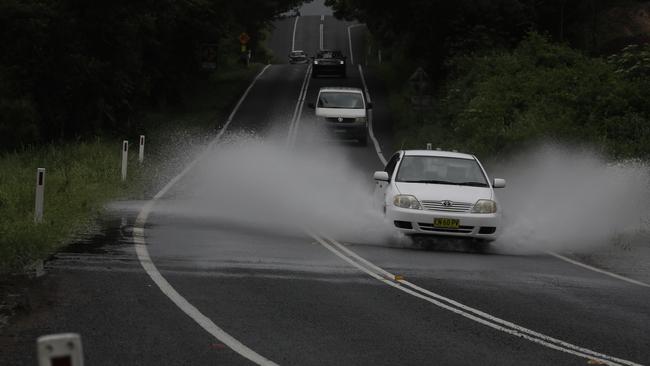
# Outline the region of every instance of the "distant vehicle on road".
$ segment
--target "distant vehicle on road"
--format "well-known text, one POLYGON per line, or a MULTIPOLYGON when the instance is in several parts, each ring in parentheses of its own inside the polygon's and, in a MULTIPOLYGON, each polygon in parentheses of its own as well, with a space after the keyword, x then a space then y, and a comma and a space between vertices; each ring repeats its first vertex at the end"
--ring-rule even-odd
POLYGON ((304 51, 300 50, 294 50, 296 51, 291 51, 289 54, 289 61, 291 64, 300 63, 307 63, 308 61, 308 56, 304 51))
POLYGON ((319 90, 316 104, 309 102, 309 107, 315 109, 315 113, 318 119, 323 122, 325 126, 337 136, 350 139, 356 139, 360 145, 366 146, 368 138, 368 115, 367 111, 372 108, 371 103, 367 102, 363 91, 359 88, 341 87, 324 87, 319 90))
POLYGON ((494 189, 506 187, 505 180, 497 178, 490 180, 479 160, 473 155, 455 152, 428 150, 403 150, 394 154, 388 162, 384 170, 375 172, 375 198, 382 208, 391 225, 404 234, 417 236, 425 235, 469 238, 484 242, 494 241, 499 234, 501 222, 501 212, 494 189))
POLYGON ((317 53, 312 62, 313 67, 312 70, 312 77, 316 78, 322 75, 346 77, 346 58, 339 50, 322 50, 317 53))

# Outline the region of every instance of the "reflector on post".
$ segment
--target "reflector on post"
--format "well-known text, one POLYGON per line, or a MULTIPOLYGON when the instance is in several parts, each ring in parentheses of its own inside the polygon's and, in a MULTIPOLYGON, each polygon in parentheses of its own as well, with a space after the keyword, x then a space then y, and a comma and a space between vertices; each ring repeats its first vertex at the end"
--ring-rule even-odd
POLYGON ((145 137, 144 135, 140 135, 139 146, 139 158, 138 156, 139 163, 142 163, 144 158, 144 153, 145 137))
POLYGON ((43 336, 37 339, 38 366, 83 366, 83 353, 80 335, 73 333, 66 333, 64 334, 59 334, 43 336))
POLYGON ((122 181, 125 181, 127 176, 128 156, 128 141, 124 139, 122 147, 122 160, 121 177, 122 181))
POLYGON ((44 186, 45 172, 45 168, 37 168, 36 178, 35 199, 35 207, 34 220, 36 224, 42 222, 43 215, 44 197, 44 186))

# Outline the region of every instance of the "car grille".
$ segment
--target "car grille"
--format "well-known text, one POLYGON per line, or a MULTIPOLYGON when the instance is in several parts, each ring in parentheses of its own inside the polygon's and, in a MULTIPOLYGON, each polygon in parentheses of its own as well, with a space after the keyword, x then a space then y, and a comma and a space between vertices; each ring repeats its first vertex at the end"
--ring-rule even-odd
POLYGON ((342 118, 341 122, 340 120, 339 122, 339 117, 325 117, 326 121, 330 122, 339 123, 351 123, 355 122, 355 118, 342 118))
POLYGON ((464 202, 442 201, 421 201, 422 209, 434 211, 455 212, 469 212, 473 206, 473 204, 464 202))
POLYGON ((437 228, 431 223, 418 223, 419 228, 422 230, 427 231, 437 232, 460 233, 471 233, 475 227, 471 226, 461 226, 460 225, 458 229, 448 228, 437 228))

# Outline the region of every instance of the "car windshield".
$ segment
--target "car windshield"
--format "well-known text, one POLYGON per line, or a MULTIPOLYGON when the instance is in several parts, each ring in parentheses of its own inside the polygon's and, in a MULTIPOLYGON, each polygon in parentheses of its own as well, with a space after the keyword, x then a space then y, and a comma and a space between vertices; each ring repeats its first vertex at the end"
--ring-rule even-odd
POLYGON ((303 56, 306 54, 302 51, 294 51, 290 53, 292 54, 290 55, 295 56, 303 56))
POLYGON ((323 108, 335 108, 358 109, 363 109, 364 107, 363 97, 361 93, 353 92, 322 92, 319 96, 318 103, 318 107, 323 108))
POLYGON ((323 51, 325 52, 320 52, 317 54, 317 58, 322 58, 326 59, 333 58, 341 58, 342 56, 340 52, 332 51, 323 51))
POLYGON ((395 181, 402 182, 429 183, 488 187, 487 181, 477 161, 471 159, 431 156, 403 156, 395 181))

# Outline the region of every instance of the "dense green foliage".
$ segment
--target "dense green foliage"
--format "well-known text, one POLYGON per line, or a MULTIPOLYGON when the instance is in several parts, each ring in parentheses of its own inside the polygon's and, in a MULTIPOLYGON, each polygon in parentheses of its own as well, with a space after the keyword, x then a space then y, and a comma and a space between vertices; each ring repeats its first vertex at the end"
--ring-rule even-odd
POLYGON ((397 120, 397 147, 423 147, 427 141, 448 149, 460 149, 484 155, 497 156, 540 140, 552 140, 572 144, 589 144, 613 157, 650 157, 650 110, 646 97, 650 91, 650 46, 622 46, 647 37, 647 20, 635 18, 634 14, 646 11, 650 5, 630 0, 482 0, 434 1, 416 0, 398 3, 384 3, 382 7, 369 0, 327 0, 336 8, 338 17, 356 17, 367 24, 372 37, 372 48, 382 48, 386 63, 380 68, 392 91, 391 104, 397 120), (419 96, 406 80, 419 65, 431 75, 431 86, 423 93, 433 95, 431 106, 421 109, 412 101, 419 96), (641 23, 641 34, 635 34, 634 22, 641 23))
POLYGON ((434 142, 437 146, 460 149, 484 155, 497 156, 541 139, 559 141, 572 144, 590 144, 613 156, 620 157, 650 157, 650 106, 647 102, 647 96, 650 91, 650 80, 637 74, 642 68, 628 65, 647 61, 643 54, 650 50, 648 46, 642 48, 635 54, 630 50, 610 58, 609 62, 601 58, 591 58, 567 46, 555 44, 533 32, 513 50, 495 52, 479 56, 455 56, 448 61, 449 77, 432 111, 426 113, 419 125, 417 113, 407 108, 402 113, 403 138, 407 139, 407 145, 422 146, 427 142, 434 142))
POLYGON ((237 35, 244 30, 251 35, 251 46, 255 49, 262 28, 273 16, 298 2, 294 0, 254 0, 242 2, 223 0, 147 0, 143 1, 105 0, 92 1, 68 0, 0 0, 0 152, 29 144, 92 135, 102 131, 124 134, 134 128, 134 115, 141 107, 182 103, 182 91, 185 86, 205 76, 200 69, 203 44, 216 44, 218 57, 222 60, 238 52, 237 35))

